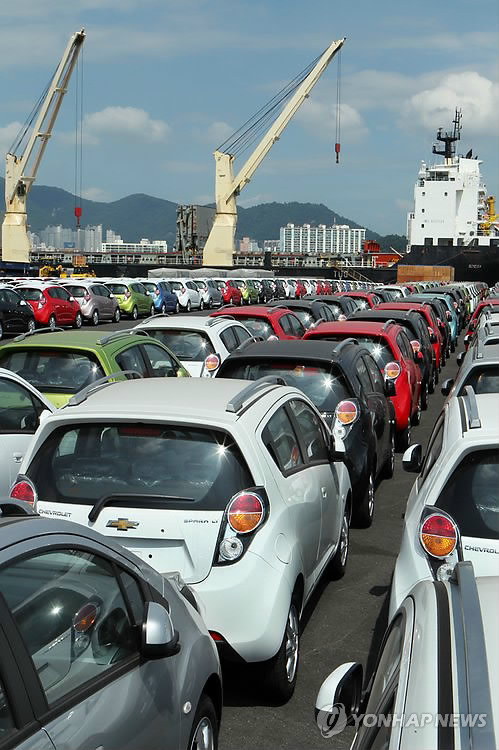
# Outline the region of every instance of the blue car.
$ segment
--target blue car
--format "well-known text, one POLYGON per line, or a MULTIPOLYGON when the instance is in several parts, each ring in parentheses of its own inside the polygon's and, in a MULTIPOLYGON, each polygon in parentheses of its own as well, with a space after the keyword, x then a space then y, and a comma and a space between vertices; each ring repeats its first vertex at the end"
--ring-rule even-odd
POLYGON ((145 287, 149 293, 153 302, 156 314, 157 313, 179 312, 179 307, 178 298, 176 294, 171 288, 170 284, 166 281, 160 280, 156 281, 149 279, 141 282, 145 287))

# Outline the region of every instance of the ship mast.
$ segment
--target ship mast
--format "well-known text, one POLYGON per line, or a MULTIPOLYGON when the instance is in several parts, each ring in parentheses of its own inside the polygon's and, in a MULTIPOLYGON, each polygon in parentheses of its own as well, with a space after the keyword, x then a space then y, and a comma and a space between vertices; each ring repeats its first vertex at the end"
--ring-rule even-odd
POLYGON ((445 145, 440 149, 438 144, 434 144, 432 151, 435 154, 444 156, 446 165, 452 164, 455 153, 455 143, 460 140, 462 112, 456 108, 455 115, 453 122, 454 127, 452 132, 448 132, 442 133, 442 128, 439 128, 436 138, 445 145))

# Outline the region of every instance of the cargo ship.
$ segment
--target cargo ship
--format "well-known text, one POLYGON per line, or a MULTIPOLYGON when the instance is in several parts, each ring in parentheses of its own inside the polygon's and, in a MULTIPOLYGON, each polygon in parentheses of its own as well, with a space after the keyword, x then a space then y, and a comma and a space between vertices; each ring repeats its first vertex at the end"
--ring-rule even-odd
POLYGON ((481 160, 470 149, 465 156, 456 155, 456 145, 461 137, 461 112, 456 109, 452 130, 444 132, 439 130, 432 150, 434 154, 443 156, 443 162, 430 166, 423 161, 420 168, 414 190, 414 209, 408 214, 407 229, 408 242, 406 255, 401 259, 401 264, 434 266, 438 265, 454 267, 454 280, 478 280, 493 284, 499 280, 499 217, 495 211, 495 201, 493 196, 488 196, 480 171, 481 160))

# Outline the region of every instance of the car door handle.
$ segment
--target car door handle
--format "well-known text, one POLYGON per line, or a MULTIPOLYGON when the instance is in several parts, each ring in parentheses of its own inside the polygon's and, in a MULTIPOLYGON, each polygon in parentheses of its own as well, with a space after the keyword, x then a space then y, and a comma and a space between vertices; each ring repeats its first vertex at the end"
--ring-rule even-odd
POLYGON ((322 487, 321 490, 323 500, 327 498, 327 489, 326 487, 322 487))
POLYGON ((12 454, 13 458, 16 463, 21 463, 21 462, 23 458, 23 454, 17 452, 12 454))

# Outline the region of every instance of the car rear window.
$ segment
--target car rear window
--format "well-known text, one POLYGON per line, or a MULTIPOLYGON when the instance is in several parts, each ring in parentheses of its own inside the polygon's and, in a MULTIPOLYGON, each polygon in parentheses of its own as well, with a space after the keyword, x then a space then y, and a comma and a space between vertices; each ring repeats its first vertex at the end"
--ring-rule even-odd
POLYGON ((25 300, 33 301, 37 301, 43 298, 42 290, 35 288, 17 288, 16 290, 21 297, 25 300))
POLYGON ((12 351, 0 356, 0 366, 10 370, 18 374, 40 390, 48 392, 75 393, 88 385, 105 376, 104 372, 96 358, 85 352, 60 349, 29 349, 12 351))
POLYGON ((207 335, 202 332, 193 331, 178 329, 153 329, 147 328, 147 333, 165 345, 181 360, 197 362, 204 361, 207 355, 214 353, 214 349, 207 335))
POLYGON ((266 339, 275 334, 273 329, 269 322, 262 318, 254 317, 244 317, 238 316, 238 319, 241 320, 252 335, 266 339))
POLYGON ((305 309, 298 309, 295 307, 293 307, 293 312, 298 318, 305 328, 310 328, 315 321, 314 317, 311 312, 305 309))
POLYGON ((174 281, 170 281, 172 282, 169 282, 173 290, 179 290, 183 291, 184 290, 184 286, 182 283, 174 281))
POLYGON ((65 286, 65 287, 69 294, 73 295, 76 298, 83 298, 88 292, 87 288, 86 288, 82 286, 65 286))
POLYGON ((142 282, 142 284, 146 289, 147 291, 151 292, 155 292, 158 287, 157 288, 157 284, 150 282, 142 282))
POLYGON ((304 392, 319 410, 323 411, 332 412, 340 401, 352 397, 343 376, 337 368, 309 361, 305 363, 301 359, 283 362, 272 361, 256 362, 227 362, 226 366, 222 365, 219 377, 250 380, 256 380, 263 377, 272 376, 282 377, 288 385, 298 388, 304 392))
POLYGON ((491 365, 489 366, 475 367, 468 375, 463 383, 459 392, 460 396, 464 394, 466 385, 471 385, 476 394, 493 393, 499 393, 499 365, 491 365))
POLYGON ((394 355, 390 347, 387 342, 379 337, 370 337, 354 334, 350 336, 325 336, 321 338, 337 342, 344 340, 351 337, 355 338, 361 346, 368 350, 375 360, 381 370, 386 364, 394 359, 394 355))
POLYGON ((253 485, 252 477, 237 445, 229 435, 221 431, 171 424, 107 423, 63 427, 55 431, 41 447, 28 473, 38 488, 40 499, 45 501, 92 505, 99 499, 109 495, 131 497, 134 507, 155 505, 183 509, 187 503, 197 509, 210 510, 223 510, 234 494, 253 485))
POLYGON ((128 291, 128 287, 126 285, 122 284, 111 283, 107 283, 106 285, 109 290, 114 294, 120 295, 124 295, 128 291))
POLYGON ((499 540, 499 453, 496 449, 492 450, 478 451, 468 454, 455 470, 447 482, 438 499, 436 507, 449 513, 457 523, 462 536, 466 536, 499 540))

